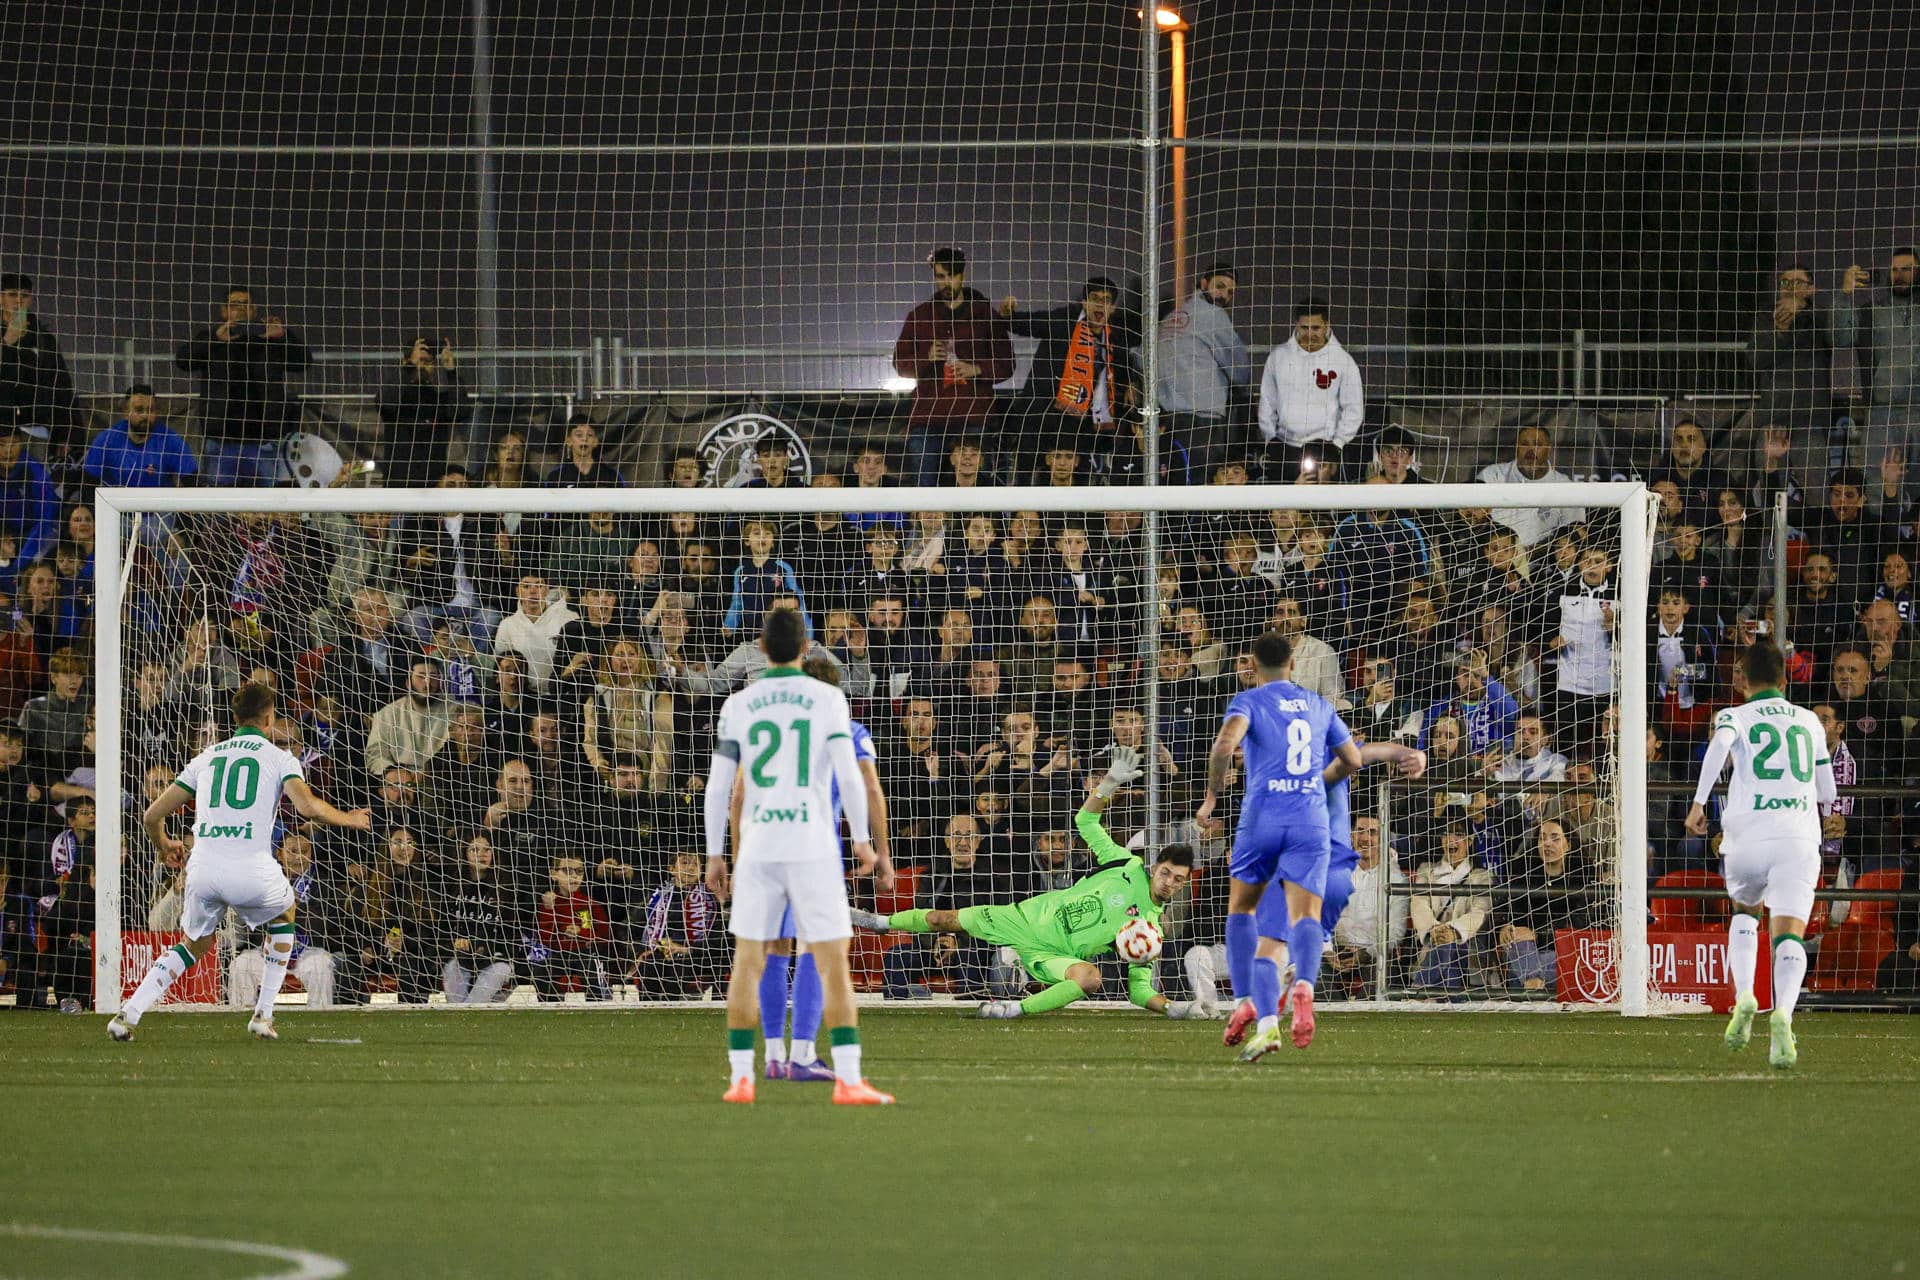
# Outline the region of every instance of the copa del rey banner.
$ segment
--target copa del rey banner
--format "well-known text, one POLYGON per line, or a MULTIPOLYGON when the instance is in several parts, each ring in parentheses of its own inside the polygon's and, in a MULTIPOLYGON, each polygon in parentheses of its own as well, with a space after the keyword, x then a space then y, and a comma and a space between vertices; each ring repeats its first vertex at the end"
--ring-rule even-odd
MULTIPOLYGON (((156 958, 169 947, 184 941, 184 934, 177 931, 147 931, 129 930, 122 933, 121 997, 123 1001, 135 991, 156 958)), ((223 972, 219 947, 214 947, 170 989, 162 1004, 220 1005, 223 1001, 223 972)))
MULTIPOLYGON (((1703 1012, 1730 1013, 1733 995, 1726 954, 1725 932, 1649 932, 1648 961, 1653 988, 1666 1000, 1703 1012)), ((1617 947, 1611 930, 1560 930, 1555 935, 1557 999, 1571 1003, 1606 1003, 1618 1000, 1617 947)), ((1771 1009, 1771 970, 1763 940, 1762 953, 1755 974, 1755 994, 1762 1012, 1771 1009)))

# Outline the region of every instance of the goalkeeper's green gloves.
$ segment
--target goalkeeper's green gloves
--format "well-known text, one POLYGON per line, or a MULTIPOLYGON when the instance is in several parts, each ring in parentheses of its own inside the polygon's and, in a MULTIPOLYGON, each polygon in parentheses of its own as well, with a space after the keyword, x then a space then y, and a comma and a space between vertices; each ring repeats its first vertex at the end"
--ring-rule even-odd
POLYGON ((1103 800, 1110 800, 1118 790, 1139 778, 1144 772, 1140 750, 1122 745, 1115 745, 1111 750, 1111 759, 1106 775, 1096 787, 1096 793, 1103 800))

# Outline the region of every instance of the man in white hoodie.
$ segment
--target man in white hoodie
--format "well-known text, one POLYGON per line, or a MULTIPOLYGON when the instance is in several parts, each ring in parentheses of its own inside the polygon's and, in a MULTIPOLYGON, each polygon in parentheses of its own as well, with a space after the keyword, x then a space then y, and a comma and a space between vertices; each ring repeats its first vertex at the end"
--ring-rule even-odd
POLYGON ((551 587, 543 573, 535 571, 523 574, 517 586, 518 609, 502 621, 495 632, 495 656, 511 651, 525 660, 530 681, 537 693, 547 694, 552 677, 558 637, 562 629, 577 616, 567 605, 563 595, 557 599, 550 598, 551 587))
POLYGON ((1293 338, 1270 352, 1262 379, 1258 415, 1259 430, 1268 450, 1267 479, 1288 483, 1296 478, 1304 447, 1318 443, 1315 454, 1323 460, 1330 450, 1336 457, 1359 433, 1364 419, 1364 393, 1360 369, 1332 333, 1325 299, 1306 298, 1295 305, 1293 338))

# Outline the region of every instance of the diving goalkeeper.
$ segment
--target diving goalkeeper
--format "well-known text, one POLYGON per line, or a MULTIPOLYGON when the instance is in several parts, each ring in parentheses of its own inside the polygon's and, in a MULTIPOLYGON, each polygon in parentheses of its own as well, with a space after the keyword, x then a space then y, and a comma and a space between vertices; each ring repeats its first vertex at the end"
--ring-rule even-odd
MULTIPOLYGON (((1192 876, 1193 851, 1185 844, 1165 845, 1149 871, 1140 857, 1112 840, 1099 820, 1116 791, 1142 774, 1139 751, 1116 745, 1108 772, 1075 817, 1075 827, 1097 860, 1100 869, 1069 886, 1009 905, 981 905, 952 910, 906 910, 886 916, 855 910, 853 923, 872 932, 960 933, 990 944, 1014 947, 1025 970, 1046 988, 1022 1001, 990 1000, 979 1006, 982 1017, 1009 1018, 1055 1011, 1102 989, 1100 967, 1089 962, 1112 949, 1117 933, 1138 918, 1157 922, 1166 906, 1183 892, 1192 876)), ((1131 1002, 1154 1013, 1169 1013, 1174 1007, 1152 987, 1150 966, 1128 966, 1128 992, 1131 1002)))

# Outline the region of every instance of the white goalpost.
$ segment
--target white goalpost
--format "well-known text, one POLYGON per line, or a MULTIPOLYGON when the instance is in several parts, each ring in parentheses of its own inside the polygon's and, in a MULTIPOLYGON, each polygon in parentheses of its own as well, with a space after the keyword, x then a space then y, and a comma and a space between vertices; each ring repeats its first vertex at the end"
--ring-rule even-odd
MULTIPOLYGON (((487 777, 525 756, 537 789, 546 746, 569 760, 567 803, 516 811, 510 794, 467 795, 411 819, 427 874, 406 858, 423 914, 450 920, 466 840, 484 840, 517 905, 501 931, 517 981, 597 999, 647 999, 647 887, 670 884, 672 851, 693 847, 678 816, 705 758, 701 708, 736 672, 722 656, 757 634, 756 603, 797 586, 816 636, 868 713, 884 765, 931 755, 932 784, 895 798, 896 860, 916 867, 904 891, 1018 895, 1073 873, 1073 851, 1058 848, 1059 815, 1106 745, 1137 731, 1153 763, 1142 791, 1114 809, 1115 837, 1148 845, 1191 836, 1195 726, 1210 740, 1250 636, 1304 614, 1303 635, 1329 634, 1327 674, 1358 723, 1374 710, 1405 740, 1426 742, 1460 687, 1487 676, 1477 615, 1459 645, 1418 669, 1408 621, 1425 611, 1475 610, 1466 558, 1504 537, 1506 512, 1563 513, 1520 561, 1528 605, 1504 605, 1521 667, 1536 636, 1535 687, 1514 700, 1522 719, 1539 716, 1584 773, 1593 913, 1563 927, 1609 936, 1617 995, 1593 1002, 1633 1017, 1655 1012, 1647 960, 1647 644, 1654 502, 1641 483, 1456 484, 938 489, 98 489, 95 635, 97 842, 95 1008, 117 1013, 125 984, 123 934, 152 874, 153 855, 138 824, 143 773, 160 763, 143 715, 161 676, 180 703, 177 771, 197 736, 227 731, 222 681, 259 665, 287 681, 282 704, 323 700, 327 654, 347 632, 337 591, 388 590, 352 577, 333 530, 364 525, 401 548, 456 514, 503 549, 489 581, 507 618, 527 576, 546 584, 538 606, 576 615, 601 646, 512 711, 512 740, 485 743, 487 777), (1562 590, 1577 593, 1582 549, 1604 551, 1610 652, 1607 692, 1559 698, 1548 667, 1562 590), (546 941, 560 854, 583 864, 591 936, 604 898, 614 935, 590 967, 559 972, 546 941), (1416 575, 1368 555, 1375 529, 1397 529, 1424 558, 1416 575), (232 613, 279 640, 254 652, 220 632, 232 613), (738 561, 748 582, 723 620, 716 606, 738 561), (887 607, 897 597, 908 617, 895 642, 887 607), (1562 702, 1586 707, 1578 732, 1560 717, 1562 702), (619 825, 628 799, 647 825, 619 825)), ((1381 942, 1353 982, 1372 1004, 1427 994, 1437 973, 1460 999, 1473 989, 1467 970, 1496 985, 1475 1007, 1523 1006, 1519 975, 1490 930, 1558 792, 1501 790, 1479 752, 1463 742, 1423 791, 1356 790, 1355 817, 1381 817, 1380 930, 1417 899, 1447 837, 1473 840, 1487 932, 1445 966, 1414 936, 1393 963, 1381 942)), ((873 946, 868 974, 876 991, 1005 981, 986 957, 977 971, 873 946)), ((468 635, 480 677, 447 700, 495 733, 498 619, 468 635)), ((423 943, 405 973, 397 951, 357 978, 425 999, 444 958, 423 943)), ((1176 952, 1216 942, 1198 897, 1171 931, 1161 976, 1185 982, 1176 952)), ((383 776, 341 748, 337 787, 378 790, 383 776)), ((405 649, 441 683, 449 670, 439 632, 405 649)), ((439 602, 405 597, 388 610, 397 637, 419 609, 439 602)), ((442 774, 433 753, 408 773, 423 792, 442 774)), ((1224 883, 1224 853, 1213 848, 1201 882, 1224 883)), ((315 866, 364 858, 314 847, 315 866)), ((506 648, 515 683, 527 665, 506 648)))

